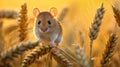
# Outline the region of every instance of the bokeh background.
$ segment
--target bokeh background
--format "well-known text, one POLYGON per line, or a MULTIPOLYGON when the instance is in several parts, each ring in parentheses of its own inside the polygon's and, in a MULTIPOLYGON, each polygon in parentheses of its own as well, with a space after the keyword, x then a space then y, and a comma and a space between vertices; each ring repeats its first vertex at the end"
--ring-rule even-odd
MULTIPOLYGON (((33 13, 32 15, 33 8, 37 8, 36 7, 40 9, 40 11, 50 11, 48 10, 52 7, 56 7, 58 10, 58 15, 64 7, 66 7, 68 8, 68 12, 63 21, 61 21, 61 22, 63 29, 63 43, 62 41, 61 45, 65 45, 68 44, 69 40, 70 38, 71 42, 69 44, 71 43, 74 44, 80 44, 81 40, 80 37, 80 33, 81 31, 84 39, 84 43, 83 48, 84 46, 86 54, 89 58, 89 37, 88 35, 89 29, 91 26, 92 21, 93 23, 94 16, 96 12, 96 11, 100 6, 103 2, 105 9, 105 13, 104 17, 102 21, 102 25, 101 25, 99 34, 97 39, 94 41, 93 46, 93 55, 96 61, 95 67, 96 67, 100 64, 100 60, 103 52, 105 48, 106 43, 110 34, 110 33, 114 31, 114 27, 116 22, 115 21, 113 12, 111 7, 114 1, 112 0, 1 0, 0 3, 0 11, 1 9, 10 10, 15 10, 19 12, 21 8, 21 5, 25 3, 27 4, 28 13, 28 17, 30 21, 30 24, 29 29, 30 27, 29 35, 31 35, 28 40, 36 40, 36 39, 33 34, 33 29, 32 29, 34 25, 33 26, 34 22, 33 13)), ((1 19, 4 21, 3 28, 3 29, 10 25, 18 25, 17 20, 9 19, 1 19)), ((4 46, 7 47, 4 49, 11 47, 8 45, 4 46)))

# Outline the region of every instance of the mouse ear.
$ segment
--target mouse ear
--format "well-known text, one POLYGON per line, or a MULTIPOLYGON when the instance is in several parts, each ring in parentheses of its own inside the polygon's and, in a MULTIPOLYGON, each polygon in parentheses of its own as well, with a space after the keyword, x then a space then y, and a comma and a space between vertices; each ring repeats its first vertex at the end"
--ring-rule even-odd
POLYGON ((33 15, 36 17, 39 15, 40 11, 38 8, 34 8, 33 11, 33 15))
POLYGON ((57 8, 53 7, 50 9, 50 12, 55 18, 56 16, 58 12, 57 13, 57 8))

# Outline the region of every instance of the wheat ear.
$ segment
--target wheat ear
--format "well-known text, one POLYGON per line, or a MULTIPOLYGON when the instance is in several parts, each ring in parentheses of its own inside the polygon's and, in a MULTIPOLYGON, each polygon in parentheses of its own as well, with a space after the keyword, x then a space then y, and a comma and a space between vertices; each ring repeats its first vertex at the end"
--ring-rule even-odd
POLYGON ((53 58, 55 59, 60 66, 65 67, 73 67, 73 63, 68 59, 69 58, 65 56, 63 50, 61 53, 61 50, 57 48, 54 48, 51 50, 53 58))
POLYGON ((107 43, 106 48, 102 56, 101 65, 101 67, 109 67, 110 61, 111 60, 113 55, 114 55, 115 45, 116 47, 116 41, 117 39, 116 34, 112 34, 110 37, 108 42, 107 43))
POLYGON ((90 67, 90 65, 86 57, 84 50, 77 45, 76 47, 75 45, 75 50, 77 58, 79 61, 81 67, 90 67))
POLYGON ((39 42, 37 41, 35 42, 29 42, 21 43, 12 47, 5 51, 1 53, 0 58, 0 62, 4 63, 8 61, 7 60, 13 61, 15 57, 16 58, 19 56, 17 55, 21 55, 24 51, 35 48, 35 47, 39 45, 39 42))
POLYGON ((3 23, 1 19, 0 22, 0 53, 1 53, 4 47, 4 41, 5 43, 3 34, 3 30, 2 26, 3 28, 3 23))
POLYGON ((21 43, 24 39, 25 41, 25 39, 27 36, 27 29, 28 25, 27 20, 28 19, 27 16, 27 6, 25 2, 21 7, 20 16, 18 17, 20 17, 18 21, 19 21, 19 40, 21 43))
POLYGON ((92 58, 92 46, 93 40, 95 40, 97 38, 99 31, 101 23, 104 13, 104 10, 103 3, 100 8, 98 8, 96 13, 95 16, 94 20, 92 24, 89 32, 90 44, 90 61, 92 58))
POLYGON ((48 53, 48 51, 49 53, 52 48, 51 46, 47 45, 45 46, 40 46, 38 47, 25 57, 22 63, 21 67, 26 67, 30 65, 32 63, 38 58, 40 57, 38 56, 42 56, 48 53))
POLYGON ((59 20, 57 21, 62 21, 66 15, 68 11, 68 8, 63 8, 63 9, 59 15, 57 19, 59 20))
POLYGON ((114 6, 112 6, 112 7, 114 14, 115 19, 119 27, 120 27, 120 11, 117 6, 119 5, 114 4, 114 6))
POLYGON ((13 10, 0 10, 0 18, 3 18, 14 19, 18 18, 19 13, 17 11, 13 10))

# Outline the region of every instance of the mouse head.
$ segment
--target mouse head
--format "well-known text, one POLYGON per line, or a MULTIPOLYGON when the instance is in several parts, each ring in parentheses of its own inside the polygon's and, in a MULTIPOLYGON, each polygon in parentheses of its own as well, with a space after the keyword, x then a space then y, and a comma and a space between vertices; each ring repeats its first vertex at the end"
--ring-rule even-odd
POLYGON ((57 13, 57 9, 53 7, 52 7, 49 12, 40 12, 40 11, 38 8, 34 8, 33 11, 34 16, 36 17, 36 21, 35 25, 37 29, 39 29, 40 32, 47 32, 51 30, 52 30, 52 27, 53 29, 56 25, 56 21, 54 17, 56 17, 57 13))

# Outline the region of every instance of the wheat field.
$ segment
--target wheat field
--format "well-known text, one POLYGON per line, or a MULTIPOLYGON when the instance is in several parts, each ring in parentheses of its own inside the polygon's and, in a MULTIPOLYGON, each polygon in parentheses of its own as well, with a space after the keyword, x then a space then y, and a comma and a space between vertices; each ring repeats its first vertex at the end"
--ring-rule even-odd
POLYGON ((119 48, 120 40, 120 1, 118 0, 10 0, 12 1, 6 0, 1 0, 0 3, 0 67, 120 67, 120 46, 119 48), (52 46, 47 42, 43 43, 39 42, 35 37, 33 33, 34 32, 33 28, 34 28, 35 19, 32 12, 34 8, 39 8, 41 12, 42 11, 49 11, 51 7, 56 7, 58 11, 58 14, 56 18, 60 23, 62 25, 63 31, 63 39, 59 46, 56 47, 52 46))

